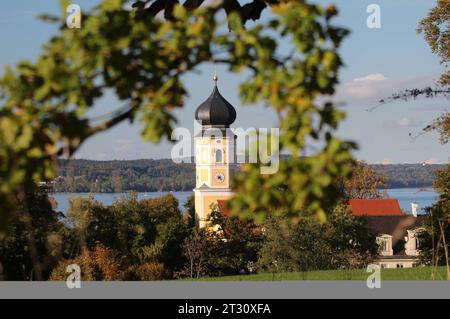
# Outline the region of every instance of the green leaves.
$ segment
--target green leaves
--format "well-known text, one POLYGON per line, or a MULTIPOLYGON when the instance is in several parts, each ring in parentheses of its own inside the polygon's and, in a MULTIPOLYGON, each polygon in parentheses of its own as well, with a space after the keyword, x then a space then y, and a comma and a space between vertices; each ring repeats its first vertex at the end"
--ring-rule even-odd
MULTIPOLYGON (((279 172, 273 175, 261 175, 258 165, 245 167, 234 183, 237 196, 232 202, 232 211, 237 214, 262 220, 267 216, 284 214, 296 218, 307 212, 323 217, 325 208, 337 195, 332 181, 347 174, 346 164, 350 157, 351 145, 333 137, 333 133, 344 116, 330 102, 322 106, 316 102, 317 97, 333 93, 341 63, 337 50, 347 31, 330 24, 336 8, 326 9, 301 1, 283 1, 272 6, 273 14, 269 20, 260 21, 247 28, 238 13, 231 13, 222 21, 217 8, 210 7, 188 10, 177 4, 168 19, 155 18, 145 10, 130 10, 123 8, 127 0, 101 1, 90 10, 83 12, 82 29, 69 29, 62 25, 58 33, 45 45, 35 62, 25 61, 12 68, 6 68, 0 80, 0 96, 3 106, 0 110, 0 196, 11 196, 24 186, 55 177, 57 156, 64 154, 71 156, 90 135, 106 130, 123 121, 138 118, 144 125, 142 137, 156 143, 165 137, 169 137, 176 122, 172 109, 184 105, 186 91, 180 76, 194 71, 204 62, 219 61, 227 64, 232 72, 248 71, 251 76, 241 81, 240 94, 244 103, 261 103, 276 110, 280 117, 280 149, 291 152, 292 157, 281 164, 279 172), (107 89, 112 91, 123 104, 130 105, 130 109, 121 112, 94 126, 85 116, 107 89), (299 158, 310 139, 323 141, 321 148, 309 158, 299 158)), ((5 213, 7 206, 0 203, 0 213, 5 213)))
POLYGON ((347 31, 330 25, 330 20, 335 14, 335 8, 326 11, 317 6, 291 1, 287 1, 272 7, 276 17, 266 24, 248 30, 237 26, 238 20, 231 20, 232 30, 239 30, 233 49, 240 45, 234 57, 239 56, 248 63, 253 72, 252 76, 242 85, 240 92, 244 102, 255 103, 262 101, 278 110, 280 117, 280 149, 290 151, 291 157, 282 161, 279 170, 276 174, 268 176, 260 175, 260 165, 247 165, 235 180, 236 198, 230 202, 231 209, 236 215, 255 218, 260 221, 271 215, 288 215, 296 222, 303 216, 312 214, 322 221, 326 220, 326 213, 340 196, 335 181, 348 175, 350 171, 351 151, 355 146, 333 137, 333 132, 344 117, 344 113, 336 109, 333 104, 328 102, 321 106, 315 101, 318 96, 333 93, 339 69, 342 63, 336 51, 347 31), (299 158, 298 154, 303 154, 307 141, 322 140, 323 147, 308 158, 299 158), (284 43, 282 51, 276 45, 280 43, 284 43), (265 35, 275 32, 273 38, 265 35), (253 42, 255 37, 264 41, 253 42), (293 52, 289 56, 285 52, 293 52))

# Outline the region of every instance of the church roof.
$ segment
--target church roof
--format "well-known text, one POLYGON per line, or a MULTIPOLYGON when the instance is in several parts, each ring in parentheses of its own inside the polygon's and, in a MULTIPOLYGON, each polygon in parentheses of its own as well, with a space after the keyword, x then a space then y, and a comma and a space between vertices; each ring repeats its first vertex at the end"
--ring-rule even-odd
POLYGON ((210 96, 201 104, 197 107, 195 114, 195 118, 201 125, 222 126, 227 127, 235 121, 236 117, 236 110, 220 93, 217 86, 217 78, 215 75, 214 79, 216 83, 212 92, 210 96))

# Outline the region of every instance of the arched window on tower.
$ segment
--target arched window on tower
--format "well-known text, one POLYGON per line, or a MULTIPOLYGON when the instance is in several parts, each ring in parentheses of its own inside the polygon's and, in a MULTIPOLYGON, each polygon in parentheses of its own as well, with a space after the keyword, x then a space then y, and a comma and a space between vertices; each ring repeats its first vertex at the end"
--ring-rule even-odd
POLYGON ((216 163, 222 163, 223 161, 223 155, 222 150, 218 149, 217 151, 216 149, 215 155, 215 159, 216 163))

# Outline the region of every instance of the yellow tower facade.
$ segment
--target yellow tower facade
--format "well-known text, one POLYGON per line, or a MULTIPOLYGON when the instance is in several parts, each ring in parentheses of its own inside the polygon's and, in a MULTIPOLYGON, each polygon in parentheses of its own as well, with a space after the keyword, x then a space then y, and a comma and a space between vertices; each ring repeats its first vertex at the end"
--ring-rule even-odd
POLYGON ((201 132, 195 137, 196 161, 196 176, 195 201, 196 223, 198 227, 203 228, 207 226, 213 206, 220 200, 228 200, 234 195, 230 187, 230 180, 236 164, 236 146, 235 137, 228 126, 236 120, 236 112, 233 106, 227 101, 223 97, 218 90, 217 85, 217 76, 214 79, 216 83, 210 97, 197 108, 195 118, 202 126, 201 132))

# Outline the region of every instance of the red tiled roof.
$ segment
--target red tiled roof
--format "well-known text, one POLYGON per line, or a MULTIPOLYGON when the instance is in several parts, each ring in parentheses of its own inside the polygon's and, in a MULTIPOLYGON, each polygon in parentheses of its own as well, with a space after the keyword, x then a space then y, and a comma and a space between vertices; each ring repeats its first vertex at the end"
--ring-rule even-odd
MULTIPOLYGON (((353 199, 349 201, 353 216, 407 216, 401 209, 399 203, 397 199, 353 199)), ((230 216, 230 212, 226 206, 227 200, 218 200, 218 207, 223 216, 230 216)))
POLYGON ((397 199, 351 199, 349 202, 353 216, 403 216, 407 215, 401 210, 399 203, 397 199))

